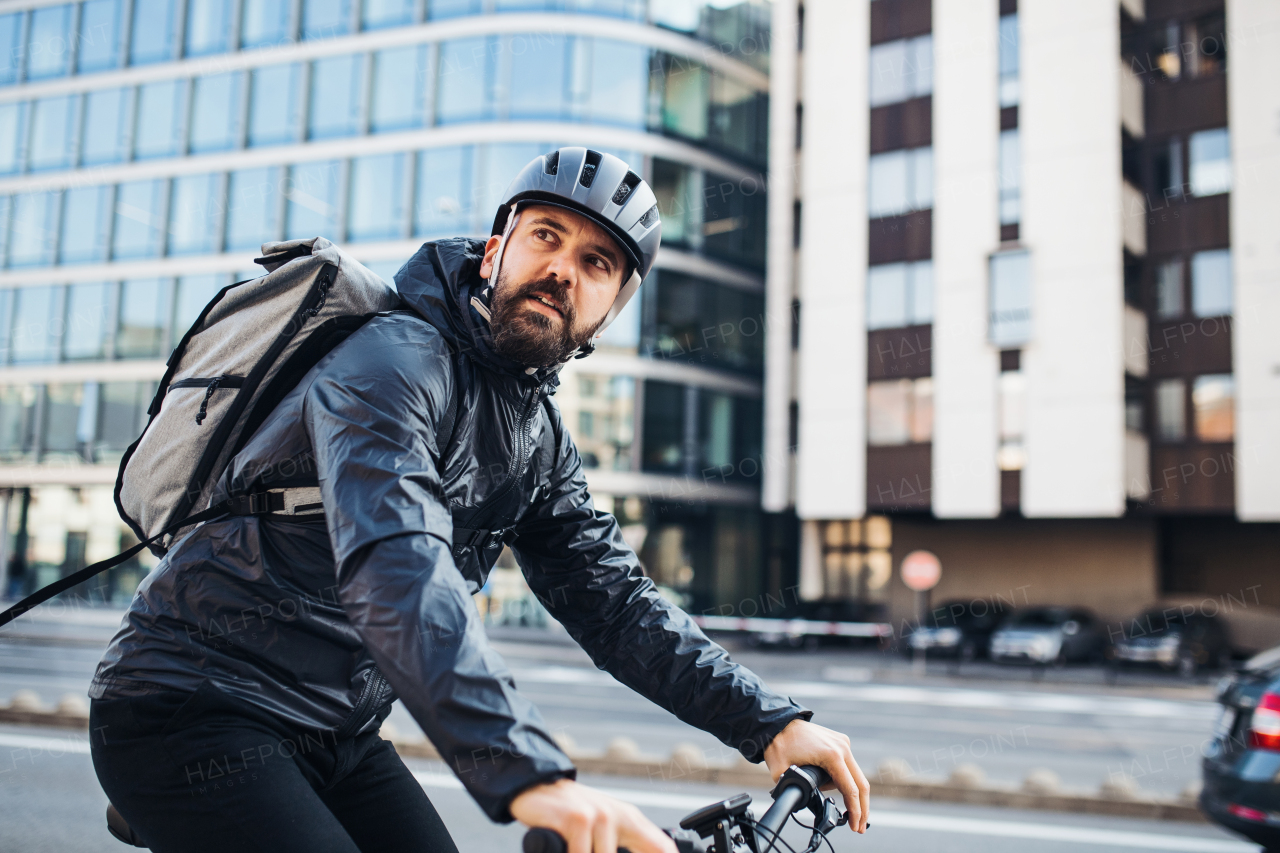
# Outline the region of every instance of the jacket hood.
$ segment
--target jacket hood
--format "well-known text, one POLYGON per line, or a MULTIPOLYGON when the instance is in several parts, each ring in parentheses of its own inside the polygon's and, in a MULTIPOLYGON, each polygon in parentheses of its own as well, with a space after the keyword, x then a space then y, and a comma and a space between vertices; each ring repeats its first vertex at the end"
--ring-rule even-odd
POLYGON ((464 352, 475 361, 493 371, 525 378, 532 377, 540 383, 550 380, 556 386, 559 366, 529 372, 526 367, 502 356, 494 350, 490 324, 472 304, 473 297, 488 305, 487 280, 480 277, 479 271, 484 255, 484 241, 467 238, 451 238, 424 243, 394 276, 394 283, 404 304, 437 329, 455 351, 464 352))

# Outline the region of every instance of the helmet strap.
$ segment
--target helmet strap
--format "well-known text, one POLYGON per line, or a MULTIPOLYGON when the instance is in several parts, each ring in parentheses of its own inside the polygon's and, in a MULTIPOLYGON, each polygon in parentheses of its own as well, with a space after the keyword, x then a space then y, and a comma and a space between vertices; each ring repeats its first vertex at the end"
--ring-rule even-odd
POLYGON ((499 279, 500 268, 507 242, 520 217, 519 204, 514 202, 510 207, 510 211, 499 244, 494 260, 487 289, 490 301, 499 279))

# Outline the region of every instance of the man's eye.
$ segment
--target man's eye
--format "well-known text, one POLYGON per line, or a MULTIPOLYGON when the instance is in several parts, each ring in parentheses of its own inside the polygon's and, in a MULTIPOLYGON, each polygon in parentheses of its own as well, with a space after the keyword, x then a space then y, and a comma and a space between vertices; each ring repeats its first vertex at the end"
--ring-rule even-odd
POLYGON ((594 257, 588 260, 589 262, 595 265, 603 271, 608 272, 608 264, 602 258, 594 257))

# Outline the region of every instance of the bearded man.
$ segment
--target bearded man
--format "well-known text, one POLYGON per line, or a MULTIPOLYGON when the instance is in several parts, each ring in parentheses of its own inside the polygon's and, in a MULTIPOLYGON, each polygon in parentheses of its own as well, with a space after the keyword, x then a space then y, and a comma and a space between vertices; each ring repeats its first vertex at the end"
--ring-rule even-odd
POLYGON ((551 396, 565 361, 591 353, 594 338, 619 314, 652 267, 661 236, 656 198, 644 181, 617 157, 581 148, 564 148, 530 162, 509 188, 487 243, 460 238, 426 243, 395 276, 403 307, 368 321, 317 364, 267 418, 229 466, 213 503, 251 488, 299 486, 270 472, 312 470, 322 506, 308 514, 240 516, 203 524, 178 542, 144 582, 95 676, 91 692, 92 756, 103 789, 139 838, 154 851, 261 851, 265 853, 454 852, 457 847, 421 787, 378 730, 398 696, 489 818, 558 830, 572 853, 675 853, 674 844, 635 808, 577 783, 574 768, 487 640, 471 596, 483 585, 505 542, 510 545, 532 589, 598 666, 649 699, 779 774, 790 765, 819 764, 832 776, 859 832, 866 827, 869 791, 844 735, 809 722, 812 713, 771 690, 703 634, 686 614, 660 597, 610 515, 593 507, 578 454, 551 396))

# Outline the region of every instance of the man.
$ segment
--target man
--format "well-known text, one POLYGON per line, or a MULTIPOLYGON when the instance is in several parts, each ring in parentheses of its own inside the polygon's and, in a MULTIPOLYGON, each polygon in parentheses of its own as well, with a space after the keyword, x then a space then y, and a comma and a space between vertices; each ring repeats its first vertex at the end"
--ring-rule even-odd
POLYGON ((593 337, 621 310, 652 266, 660 230, 654 193, 620 159, 581 148, 565 148, 529 163, 510 188, 487 243, 458 239, 425 244, 395 277, 404 308, 372 319, 327 355, 276 408, 231 463, 213 500, 251 490, 318 487, 323 508, 311 514, 243 517, 205 524, 177 543, 140 587, 124 625, 109 648, 91 687, 94 764, 106 793, 137 834, 155 851, 454 851, 453 841, 419 785, 377 731, 398 695, 488 816, 559 830, 573 853, 674 853, 672 842, 634 808, 574 782, 574 769, 487 642, 471 599, 508 541, 534 591, 599 666, 655 702, 779 773, 790 764, 818 764, 830 771, 859 831, 865 827, 869 789, 843 735, 808 722, 811 712, 770 691, 657 594, 610 515, 593 510, 577 453, 551 397, 563 362, 591 351, 593 337))

